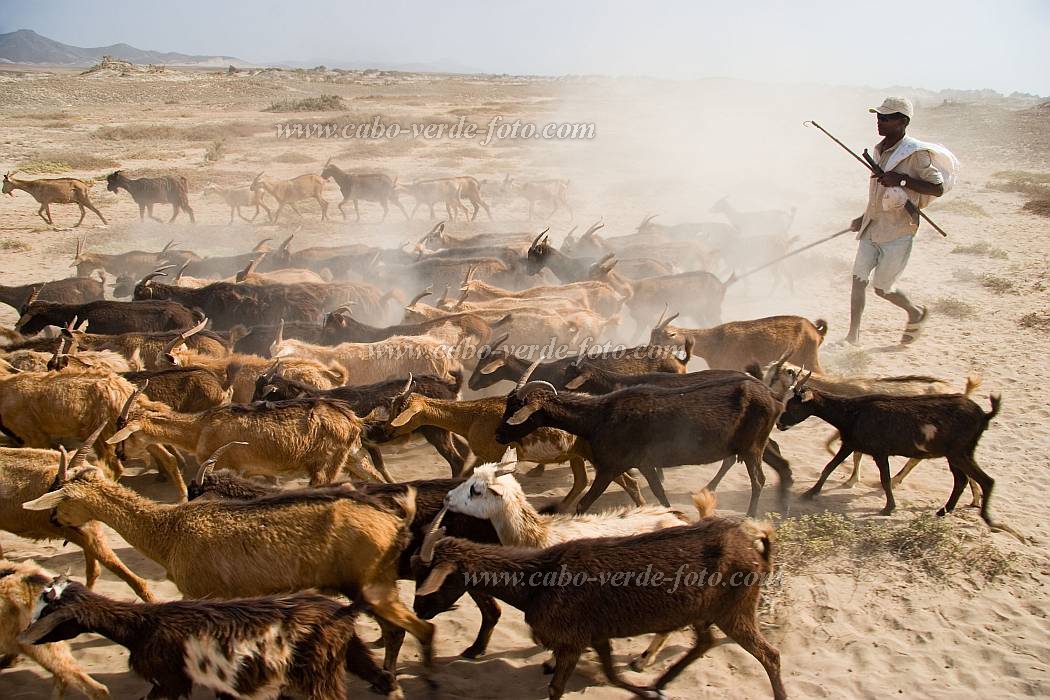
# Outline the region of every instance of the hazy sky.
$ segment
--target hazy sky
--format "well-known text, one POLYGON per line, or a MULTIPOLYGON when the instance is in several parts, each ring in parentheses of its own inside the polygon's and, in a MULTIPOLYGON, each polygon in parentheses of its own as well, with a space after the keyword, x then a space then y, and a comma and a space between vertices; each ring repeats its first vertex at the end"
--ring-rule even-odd
POLYGON ((484 72, 557 74, 590 73, 676 77, 723 76, 761 80, 886 86, 895 84, 929 88, 982 88, 1050 94, 1050 0, 927 0, 920 2, 825 0, 759 0, 734 3, 680 0, 555 2, 471 0, 357 2, 352 0, 253 0, 238 3, 207 0, 85 2, 81 0, 0 0, 0 33, 25 27, 70 45, 97 46, 125 42, 144 49, 231 55, 256 63, 284 61, 333 62, 337 60, 391 64, 439 63, 484 72))

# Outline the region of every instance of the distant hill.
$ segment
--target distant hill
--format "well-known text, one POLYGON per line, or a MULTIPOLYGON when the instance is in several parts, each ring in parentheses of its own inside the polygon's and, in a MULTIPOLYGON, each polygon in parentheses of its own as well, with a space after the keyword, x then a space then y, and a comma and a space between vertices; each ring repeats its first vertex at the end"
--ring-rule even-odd
POLYGON ((39 64, 89 66, 95 64, 105 55, 139 64, 193 65, 203 65, 248 67, 252 65, 235 57, 191 55, 174 52, 161 52, 139 49, 124 43, 101 47, 86 48, 73 46, 50 39, 28 29, 23 29, 0 35, 0 63, 39 64))

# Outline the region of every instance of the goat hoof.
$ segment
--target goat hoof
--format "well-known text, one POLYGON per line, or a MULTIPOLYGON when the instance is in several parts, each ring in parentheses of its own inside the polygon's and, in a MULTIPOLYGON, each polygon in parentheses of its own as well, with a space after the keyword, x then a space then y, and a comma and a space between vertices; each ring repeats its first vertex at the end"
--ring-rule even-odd
POLYGON ((879 516, 889 516, 894 512, 895 508, 891 506, 887 506, 879 511, 879 516))
POLYGON ((945 507, 941 507, 936 513, 937 517, 942 517, 946 516, 949 512, 945 507))
POLYGON ((666 700, 666 694, 662 690, 650 688, 651 689, 643 689, 640 693, 641 696, 650 700, 666 700))
POLYGON ((801 497, 802 499, 807 501, 812 500, 819 494, 819 490, 811 489, 804 492, 801 497))
POLYGON ((470 646, 461 653, 461 657, 469 659, 474 659, 484 654, 486 650, 484 647, 479 648, 474 646, 470 646))

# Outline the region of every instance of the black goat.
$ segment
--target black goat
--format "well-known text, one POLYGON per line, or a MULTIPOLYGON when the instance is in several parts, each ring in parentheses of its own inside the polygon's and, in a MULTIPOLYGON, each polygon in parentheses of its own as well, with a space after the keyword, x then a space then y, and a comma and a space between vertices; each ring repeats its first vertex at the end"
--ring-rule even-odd
POLYGON ((357 221, 360 221, 359 200, 378 202, 383 208, 383 220, 385 220, 391 202, 400 209, 407 220, 408 215, 397 196, 395 188, 396 182, 386 175, 379 173, 348 173, 332 163, 329 157, 320 176, 326 180, 333 178, 341 190, 342 198, 338 207, 345 221, 346 214, 343 208, 346 202, 353 201, 357 221))
MULTIPOLYGON (((534 378, 548 382, 556 388, 563 388, 569 380, 577 377, 575 373, 570 375, 570 368, 584 362, 590 367, 605 369, 624 374, 668 373, 684 374, 692 352, 692 342, 685 342, 684 357, 679 357, 677 347, 641 346, 597 353, 587 353, 584 357, 572 356, 540 364, 534 368, 534 378)), ((529 361, 516 356, 510 350, 497 349, 509 336, 503 335, 478 352, 478 362, 468 381, 468 388, 477 391, 504 380, 517 382, 529 368, 529 361)))
POLYGON ((487 545, 447 536, 437 528, 427 535, 419 556, 420 569, 415 606, 421 617, 459 597, 463 590, 488 594, 521 609, 536 641, 555 653, 555 669, 548 691, 550 700, 559 699, 582 653, 589 647, 596 649, 609 682, 645 698, 663 698, 661 689, 716 643, 709 629, 713 623, 761 663, 769 676, 775 700, 787 700, 780 673, 780 653, 765 640, 756 623, 761 580, 773 570, 771 546, 772 528, 766 523, 736 522, 712 516, 697 523, 629 537, 574 540, 542 550, 487 545), (622 679, 613 663, 609 640, 649 633, 668 633, 690 625, 697 636, 693 647, 649 686, 636 686, 622 679), (684 573, 693 584, 679 585, 684 573))
MULTIPOLYGON (((347 401, 358 416, 366 416, 377 408, 389 408, 392 400, 406 390, 405 382, 399 379, 366 385, 337 387, 333 389, 321 390, 307 384, 283 377, 279 373, 277 365, 257 379, 253 401, 275 401, 310 396, 321 396, 347 401)), ((470 450, 462 439, 448 431, 434 426, 421 426, 418 431, 448 463, 454 477, 461 473, 470 450)), ((453 383, 432 375, 422 375, 409 378, 408 384, 411 391, 432 398, 456 400, 462 385, 462 375, 455 371, 453 383)), ((378 449, 366 443, 383 443, 398 439, 389 434, 385 418, 381 423, 365 423, 366 448, 377 469, 384 471, 382 456, 378 449)))
POLYGON ((670 506, 658 472, 661 467, 722 461, 725 469, 736 460, 745 462, 752 486, 748 515, 755 515, 764 482, 762 463, 764 457, 779 474, 781 512, 787 512, 789 488, 793 478, 788 463, 766 447, 770 432, 784 406, 763 383, 749 375, 694 384, 686 387, 664 388, 642 385, 599 396, 559 392, 546 381, 531 381, 528 370, 507 398, 506 410, 494 437, 502 444, 512 444, 540 427, 555 427, 585 439, 590 446, 590 460, 595 466, 595 481, 576 509, 583 514, 616 477, 635 466, 643 474, 661 505, 670 506))
POLYGON ((98 279, 91 277, 73 277, 53 281, 14 286, 0 285, 0 303, 6 304, 20 311, 32 297, 37 300, 73 304, 80 304, 104 299, 104 283, 98 279))
POLYGON ((142 279, 135 287, 134 296, 135 300, 167 300, 180 303, 192 308, 199 308, 210 319, 215 330, 227 330, 238 324, 250 326, 272 324, 280 320, 319 323, 324 312, 324 299, 306 285, 248 285, 224 282, 218 282, 199 288, 189 288, 157 283, 154 278, 165 273, 154 271, 142 279))
POLYGON ((177 330, 193 326, 200 319, 190 309, 173 301, 140 301, 128 302, 101 300, 80 304, 66 304, 55 302, 31 300, 21 308, 21 315, 15 327, 19 332, 28 335, 36 333, 51 325, 63 327, 68 325, 76 318, 89 323, 88 328, 95 334, 115 335, 132 332, 152 332, 177 330))
POLYGON ((140 220, 144 220, 147 210, 151 219, 162 221, 153 215, 153 205, 158 203, 169 204, 173 206, 172 216, 168 223, 173 222, 181 210, 185 210, 190 218, 191 223, 195 223, 194 213, 188 202, 188 187, 186 177, 174 175, 158 177, 133 179, 126 176, 122 170, 118 170, 107 176, 107 190, 116 194, 122 188, 128 191, 139 208, 140 220))
POLYGON ((246 697, 288 689, 318 700, 343 700, 346 696, 344 670, 349 670, 385 694, 399 694, 395 675, 380 668, 356 632, 356 610, 321 595, 309 593, 219 601, 187 600, 155 604, 118 602, 95 593, 76 582, 58 576, 40 595, 37 615, 19 638, 38 645, 71 639, 85 633, 97 633, 125 647, 130 651, 129 665, 134 672, 153 685, 149 698, 188 698, 195 683, 213 689, 221 698, 246 697))
POLYGON ((326 317, 323 326, 320 343, 326 345, 336 345, 346 342, 358 342, 367 343, 378 342, 394 336, 411 336, 426 335, 448 324, 454 324, 463 336, 468 336, 478 343, 484 343, 491 335, 493 326, 476 314, 462 313, 416 323, 410 323, 381 327, 372 326, 358 321, 347 310, 337 310, 326 317))
POLYGON ((940 394, 909 396, 874 394, 846 397, 806 388, 807 375, 798 380, 792 388, 784 411, 777 421, 777 427, 783 431, 815 415, 838 429, 842 440, 839 450, 823 470, 816 484, 805 495, 806 499, 815 497, 838 465, 854 452, 872 455, 879 469, 881 484, 886 496, 886 505, 879 514, 888 516, 895 508, 888 458, 894 455, 924 459, 946 457, 954 482, 949 501, 936 513, 941 516, 953 511, 969 478, 976 481, 982 491, 981 517, 990 527, 995 528, 988 511, 994 480, 978 466, 973 455, 981 436, 1001 408, 1001 396, 990 395, 991 411, 986 413, 973 401, 963 394, 940 394))

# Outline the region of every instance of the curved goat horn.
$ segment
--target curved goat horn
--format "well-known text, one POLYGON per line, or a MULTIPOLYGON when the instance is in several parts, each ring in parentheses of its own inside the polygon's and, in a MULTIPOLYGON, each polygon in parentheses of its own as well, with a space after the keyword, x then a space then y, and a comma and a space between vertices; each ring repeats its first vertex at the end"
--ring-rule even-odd
POLYGON ((181 279, 186 269, 188 268, 192 261, 191 260, 187 260, 180 266, 175 276, 173 281, 177 284, 181 279))
POLYGON ((204 317, 197 325, 185 330, 181 331, 170 341, 164 347, 163 354, 169 354, 177 347, 182 344, 190 337, 204 329, 208 322, 208 318, 204 317))
POLYGON ((420 552, 420 559, 423 563, 427 564, 431 563, 437 541, 441 539, 444 535, 444 530, 440 528, 441 523, 449 508, 445 504, 435 517, 427 531, 420 552))
POLYGON ((233 446, 247 446, 249 443, 241 441, 232 441, 221 446, 214 451, 201 465, 194 479, 199 484, 203 484, 204 479, 211 473, 221 455, 233 446))
POLYGON ((82 465, 86 460, 88 448, 91 448, 98 439, 106 425, 107 421, 102 421, 95 429, 79 446, 69 462, 67 470, 72 471, 82 465))
POLYGON ((538 234, 532 243, 530 248, 534 248, 538 245, 541 240, 549 231, 549 227, 545 228, 540 234, 538 234))
POLYGON ((414 297, 412 299, 407 306, 409 307, 413 306, 422 299, 433 294, 433 289, 432 284, 414 297))
POLYGON ((55 478, 55 482, 60 485, 67 480, 68 470, 68 455, 65 447, 60 445, 60 458, 59 467, 55 478))
POLYGON ((135 388, 135 389, 126 401, 121 409, 117 422, 118 427, 123 427, 127 420, 131 408, 139 396, 144 392, 148 385, 149 381, 147 378, 141 386, 135 388))
POLYGON ((664 307, 654 327, 657 329, 663 328, 663 322, 667 312, 669 310, 669 306, 666 301, 664 307))
POLYGON ((531 381, 516 391, 517 398, 521 400, 526 400, 532 391, 543 388, 543 389, 547 389, 557 395, 557 389, 550 382, 539 380, 531 381))
POLYGON ((544 356, 542 351, 539 356, 527 369, 519 380, 516 386, 516 392, 519 391, 525 387, 534 371, 544 360, 544 356))
POLYGON ((137 286, 147 284, 156 277, 167 276, 166 270, 173 268, 174 264, 160 266, 146 275, 139 281, 137 286))

